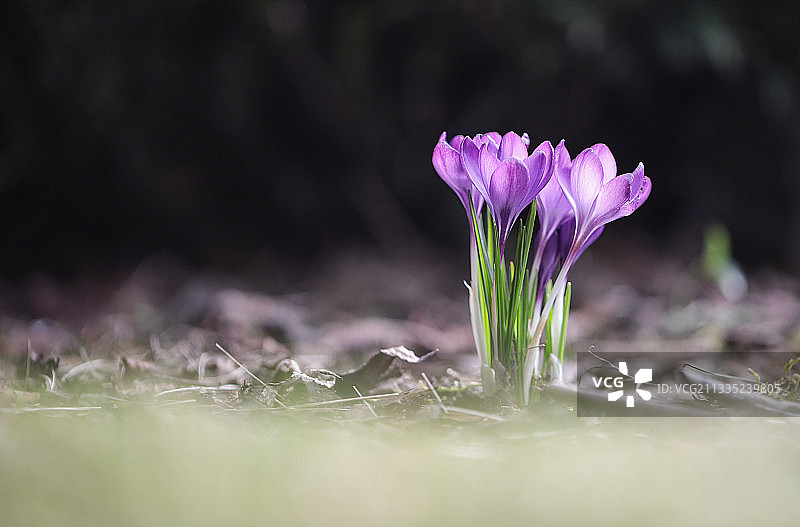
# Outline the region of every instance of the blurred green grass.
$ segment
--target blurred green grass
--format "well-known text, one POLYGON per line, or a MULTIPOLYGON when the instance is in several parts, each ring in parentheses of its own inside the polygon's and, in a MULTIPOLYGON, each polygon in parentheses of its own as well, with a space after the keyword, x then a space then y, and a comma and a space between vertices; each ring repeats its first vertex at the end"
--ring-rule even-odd
POLYGON ((125 525, 447 525, 544 524, 656 525, 741 524, 765 520, 782 524, 795 523, 797 514, 791 506, 800 487, 800 421, 789 419, 743 419, 725 418, 581 419, 572 417, 519 415, 504 423, 486 424, 433 419, 404 422, 395 419, 329 420, 317 413, 233 412, 183 407, 132 407, 112 411, 0 413, 0 523, 4 526, 125 525))

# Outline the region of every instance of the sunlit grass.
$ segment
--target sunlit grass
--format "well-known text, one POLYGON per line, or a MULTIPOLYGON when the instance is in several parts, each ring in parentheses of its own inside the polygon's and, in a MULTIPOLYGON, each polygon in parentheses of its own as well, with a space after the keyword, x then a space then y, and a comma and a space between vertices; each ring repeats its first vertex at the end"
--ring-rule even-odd
POLYGON ((225 411, 183 407, 139 407, 114 410, 0 413, 0 512, 2 526, 133 525, 487 525, 572 524, 658 525, 745 524, 762 520, 786 525, 797 521, 792 505, 800 488, 800 421, 791 419, 673 418, 632 419, 583 419, 570 416, 519 415, 504 423, 461 422, 458 418, 412 420, 375 419, 365 410, 356 414, 357 420, 325 419, 325 414, 306 412, 225 411))

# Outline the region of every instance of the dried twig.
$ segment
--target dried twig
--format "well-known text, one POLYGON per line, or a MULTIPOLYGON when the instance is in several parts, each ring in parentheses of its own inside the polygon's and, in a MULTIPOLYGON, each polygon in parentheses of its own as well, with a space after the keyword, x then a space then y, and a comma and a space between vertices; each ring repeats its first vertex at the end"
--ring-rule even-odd
POLYGON ((448 406, 447 409, 450 413, 454 413, 473 416, 496 421, 501 422, 505 422, 505 419, 497 415, 489 413, 471 409, 459 407, 448 406))
POLYGON ((216 347, 232 360, 236 364, 261 384, 265 387, 267 387, 267 384, 254 374, 242 364, 218 343, 215 343, 216 347))
POLYGON ((393 392, 395 393, 380 394, 357 397, 331 400, 301 404, 287 407, 288 409, 309 408, 332 405, 336 404, 356 402, 368 400, 382 399, 383 398, 401 396, 402 392, 393 392))
POLYGON ((14 413, 34 412, 45 411, 77 411, 96 410, 100 410, 104 407, 96 406, 84 406, 82 407, 30 407, 14 409, 1 409, 4 411, 14 413))
MULTIPOLYGON (((243 365, 218 343, 215 343, 216 347, 232 360, 236 364, 265 387, 268 388, 268 385, 243 365)), ((281 407, 286 408, 288 407, 276 397, 275 400, 281 407)))
POLYGON ((355 385, 353 385, 353 388, 358 395, 358 396, 362 398, 364 403, 373 415, 373 416, 377 418, 378 416, 374 409, 372 407, 369 403, 367 399, 363 399, 364 396, 361 393, 355 385))
POLYGON ((421 375, 430 389, 433 393, 436 399, 442 410, 445 414, 449 413, 448 408, 444 404, 438 393, 435 389, 425 373, 422 371, 421 375))
POLYGON ((196 391, 200 391, 201 393, 205 391, 235 391, 239 389, 239 385, 222 385, 213 387, 207 386, 193 386, 171 389, 160 392, 156 394, 156 398, 157 397, 169 394, 184 392, 196 391))

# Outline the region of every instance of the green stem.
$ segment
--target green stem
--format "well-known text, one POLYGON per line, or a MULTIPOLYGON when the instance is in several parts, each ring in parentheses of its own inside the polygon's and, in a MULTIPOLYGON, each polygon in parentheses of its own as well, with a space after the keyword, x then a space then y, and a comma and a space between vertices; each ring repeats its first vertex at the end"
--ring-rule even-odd
POLYGON ((563 315, 563 319, 560 338, 558 354, 559 360, 563 366, 565 349, 567 326, 571 301, 571 293, 572 289, 571 282, 567 282, 563 306, 564 306, 563 315))

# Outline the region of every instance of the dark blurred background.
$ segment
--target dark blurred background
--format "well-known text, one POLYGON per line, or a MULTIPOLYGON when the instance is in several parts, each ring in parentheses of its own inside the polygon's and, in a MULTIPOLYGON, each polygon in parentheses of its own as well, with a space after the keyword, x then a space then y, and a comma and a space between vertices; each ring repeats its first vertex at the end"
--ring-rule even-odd
POLYGON ((472 134, 488 130, 529 132, 533 141, 566 139, 573 155, 599 140, 610 145, 623 172, 643 161, 655 188, 645 208, 607 229, 606 237, 625 237, 692 252, 709 222, 721 221, 732 234, 734 255, 749 269, 769 267, 793 271, 800 262, 800 14, 796 3, 689 0, 665 2, 514 1, 218 1, 102 0, 90 1, 6 0, 0 8, 0 279, 23 282, 33 273, 45 273, 67 280, 134 266, 149 254, 167 249, 202 267, 230 269, 261 254, 280 254, 289 262, 360 242, 400 253, 415 246, 440 248, 465 260, 466 227, 460 203, 433 171, 429 158, 440 132, 472 134))

